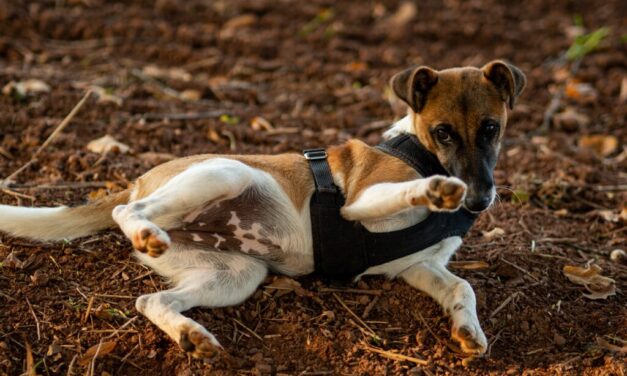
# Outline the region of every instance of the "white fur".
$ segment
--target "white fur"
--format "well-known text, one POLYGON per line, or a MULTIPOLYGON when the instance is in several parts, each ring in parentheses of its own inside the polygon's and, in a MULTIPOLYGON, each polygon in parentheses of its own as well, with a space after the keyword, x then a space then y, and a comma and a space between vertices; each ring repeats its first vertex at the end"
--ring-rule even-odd
POLYGON ((41 208, 16 207, 4 205, 0 205, 0 231, 6 232, 18 237, 22 237, 45 241, 52 241, 75 238, 92 234, 95 227, 103 228, 89 218, 72 215, 72 209, 67 207, 41 208))

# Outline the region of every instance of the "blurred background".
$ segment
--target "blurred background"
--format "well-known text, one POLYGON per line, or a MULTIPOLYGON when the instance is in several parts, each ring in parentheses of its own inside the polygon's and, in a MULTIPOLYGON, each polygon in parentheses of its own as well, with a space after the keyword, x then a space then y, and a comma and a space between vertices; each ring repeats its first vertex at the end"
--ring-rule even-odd
POLYGON ((3 179, 31 161, 0 193, 1 204, 42 205, 77 204, 124 188, 149 168, 176 157, 200 153, 280 153, 324 146, 358 137, 374 145, 388 126, 405 112, 390 96, 387 81, 397 71, 417 63, 439 69, 467 65, 480 66, 496 58, 509 60, 527 73, 528 85, 512 114, 495 176, 501 199, 490 212, 483 214, 451 266, 476 288, 480 319, 491 344, 487 357, 465 362, 449 339, 448 321, 434 301, 399 282, 370 278, 358 286, 375 294, 342 294, 343 300, 384 338, 381 348, 430 361, 428 366, 387 359, 358 346, 365 337, 351 322, 351 317, 328 292, 329 283, 311 277, 299 281, 314 297, 263 288, 242 306, 216 310, 193 309, 190 315, 209 328, 237 360, 237 364, 190 362, 174 343, 141 316, 108 340, 116 345, 94 362, 87 350, 136 315, 132 298, 167 286, 129 257, 130 245, 117 230, 65 244, 42 245, 0 236, 0 374, 57 374, 93 372, 100 374, 308 374, 500 374, 623 373, 627 324, 624 298, 625 280, 627 157, 627 3, 623 1, 340 1, 199 1, 193 0, 119 1, 84 0, 30 1, 0 0, 0 175, 3 179), (595 292, 570 281, 563 266, 581 266, 595 263, 612 282, 595 292), (37 150, 89 89, 93 93, 68 125, 32 160, 37 150), (232 318, 259 334, 254 336, 232 318))

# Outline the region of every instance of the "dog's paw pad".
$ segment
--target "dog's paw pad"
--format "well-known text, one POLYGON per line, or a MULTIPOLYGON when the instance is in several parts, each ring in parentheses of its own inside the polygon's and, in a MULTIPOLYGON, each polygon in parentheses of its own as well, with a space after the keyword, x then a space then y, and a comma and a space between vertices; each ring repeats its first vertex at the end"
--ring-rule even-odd
POLYGON ((444 177, 436 176, 431 178, 426 194, 428 201, 428 205, 431 210, 438 211, 452 211, 458 209, 462 204, 466 191, 466 185, 459 179, 452 177, 444 177))
POLYGON ((452 331, 452 338, 456 341, 460 343, 461 348, 465 353, 476 354, 483 354, 487 349, 487 340, 481 329, 476 329, 470 325, 463 325, 457 328, 454 327, 452 331))
POLYGON ((140 252, 145 253, 152 257, 158 257, 166 251, 170 245, 170 240, 167 234, 162 230, 156 227, 144 227, 135 232, 132 239, 133 247, 140 252))
POLYGON ((213 335, 205 330, 204 328, 185 325, 181 330, 179 344, 183 350, 189 353, 195 358, 201 358, 208 359, 216 357, 223 350, 213 335))

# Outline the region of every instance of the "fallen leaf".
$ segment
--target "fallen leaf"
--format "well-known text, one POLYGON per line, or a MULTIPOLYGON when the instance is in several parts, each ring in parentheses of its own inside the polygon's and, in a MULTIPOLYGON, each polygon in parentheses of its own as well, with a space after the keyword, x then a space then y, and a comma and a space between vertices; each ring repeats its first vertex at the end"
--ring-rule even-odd
POLYGON ((590 118, 587 116, 578 112, 572 107, 567 107, 563 112, 556 114, 553 118, 553 123, 557 129, 569 131, 575 131, 590 124, 590 118))
POLYGON ((613 153, 617 150, 619 144, 618 140, 615 136, 611 135, 589 135, 580 137, 579 142, 579 147, 589 149, 593 151, 597 154, 603 157, 607 157, 613 153))
POLYGON ((265 288, 277 290, 274 295, 275 297, 279 297, 287 294, 293 292, 299 296, 311 296, 311 293, 301 287, 301 284, 293 279, 286 277, 276 277, 272 283, 265 286, 265 288))
POLYGON ((617 223, 627 220, 627 218, 624 217, 623 213, 624 211, 619 214, 611 210, 594 210, 589 213, 592 216, 596 216, 601 218, 608 222, 617 223))
POLYGON ((617 352, 627 353, 627 345, 620 346, 614 345, 599 337, 597 337, 597 345, 602 348, 610 351, 617 352))
POLYGON ((122 97, 114 95, 110 89, 106 89, 98 86, 93 85, 89 87, 95 94, 98 99, 98 103, 113 103, 119 106, 123 105, 123 101, 122 97))
POLYGON ((191 102, 200 100, 202 98, 202 94, 199 90, 191 89, 186 89, 181 92, 179 96, 182 100, 191 102))
POLYGON ((106 196, 107 196, 107 190, 103 188, 99 188, 98 190, 95 190, 88 193, 88 200, 94 202, 92 201, 96 201, 106 196))
POLYGON ((236 30, 245 27, 255 24, 257 21, 257 17, 252 14, 244 14, 232 18, 227 21, 223 26, 220 32, 220 38, 228 38, 234 35, 236 30))
POLYGON ((98 139, 92 141, 88 143, 87 148, 89 151, 101 154, 109 152, 116 152, 124 154, 130 152, 130 147, 124 144, 119 142, 109 135, 106 135, 98 139))
POLYGON ((569 80, 566 85, 565 90, 565 95, 569 98, 584 102, 593 101, 598 97, 598 91, 591 85, 587 83, 580 82, 576 80, 569 80))
POLYGON ((148 152, 146 152, 138 155, 139 158, 143 160, 152 164, 158 164, 166 162, 171 160, 176 159, 176 156, 172 154, 168 153, 148 152))
POLYGON ((390 17, 390 21, 393 26, 398 27, 403 26, 410 22, 410 21, 416 17, 417 13, 417 8, 415 2, 405 1, 399 7, 395 13, 390 17))
POLYGON ((6 257, 2 263, 2 264, 5 267, 18 269, 16 268, 22 268, 23 266, 23 262, 17 258, 17 257, 14 251, 11 251, 6 257))
POLYGON ((82 356, 79 360, 78 363, 83 366, 87 365, 91 362, 94 357, 101 357, 106 355, 112 352, 116 346, 117 343, 114 341, 110 341, 106 342, 100 343, 89 348, 82 356))
POLYGON ((142 71, 145 75, 155 78, 166 79, 171 79, 186 82, 190 81, 192 78, 191 74, 184 70, 180 68, 161 68, 154 65, 148 65, 143 68, 142 71))
POLYGON ((610 258, 613 262, 625 264, 627 263, 627 254, 624 250, 620 249, 613 249, 610 254, 610 258))
POLYGON ((568 265, 564 266, 563 271, 564 275, 572 282, 584 286, 591 294, 583 294, 586 298, 595 300, 598 299, 605 299, 616 294, 615 280, 601 275, 602 268, 595 264, 591 264, 584 268, 577 266, 568 265))
POLYGON ((502 237, 505 233, 505 232, 502 228, 496 227, 495 228, 489 231, 482 231, 482 234, 484 238, 488 240, 492 240, 497 237, 502 237))
POLYGON ((627 101, 627 77, 623 77, 621 84, 621 87, 619 96, 619 100, 620 102, 624 102, 627 101))
POLYGON ((2 93, 7 96, 12 95, 16 95, 19 97, 23 97, 32 94, 49 92, 51 89, 49 85, 42 80, 34 79, 27 79, 27 80, 16 82, 12 81, 5 85, 2 90, 2 93))
POLYGON ((470 261, 451 261, 447 264, 451 267, 456 269, 471 270, 477 270, 489 268, 490 265, 487 262, 483 261, 474 261, 468 260, 470 261))
POLYGON ((251 128, 256 131, 264 130, 267 131, 273 130, 274 128, 270 122, 262 117, 258 116, 255 116, 251 121, 251 128))

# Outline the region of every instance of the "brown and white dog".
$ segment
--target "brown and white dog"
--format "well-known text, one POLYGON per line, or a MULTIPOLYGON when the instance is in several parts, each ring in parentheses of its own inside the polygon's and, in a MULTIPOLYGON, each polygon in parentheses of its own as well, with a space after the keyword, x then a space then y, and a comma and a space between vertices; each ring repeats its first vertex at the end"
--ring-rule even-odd
MULTIPOLYGON (((221 307, 239 304, 254 292, 270 270, 292 276, 306 275, 314 270, 309 202, 315 188, 308 161, 300 154, 273 155, 197 155, 174 160, 156 167, 140 177, 130 189, 81 207, 35 208, 0 206, 0 231, 16 236, 48 241, 82 237, 117 224, 132 243, 138 259, 172 282, 172 289, 138 297, 135 307, 194 357, 212 357, 221 348, 215 337, 202 326, 180 313, 196 306, 221 307)), ((390 83, 397 96, 409 105, 408 116, 394 124, 385 136, 391 137, 404 132, 413 133, 454 177, 433 176, 423 179, 411 166, 356 139, 328 149, 328 158, 335 184, 341 189, 347 201, 341 211, 344 218, 362 223, 370 232, 387 232, 409 227, 425 219, 430 211, 453 211, 463 205, 470 211, 479 212, 488 208, 496 197, 492 175, 507 120, 507 113, 525 86, 525 77, 519 69, 501 61, 493 61, 481 68, 467 67, 437 71, 427 67, 410 68, 394 76, 390 83)), ((433 246, 402 258, 367 269, 362 275, 383 274, 390 278, 400 278, 433 297, 451 317, 453 338, 469 353, 484 353, 488 344, 476 314, 475 295, 469 283, 447 271, 446 263, 462 242, 460 237, 450 237, 433 246)))

